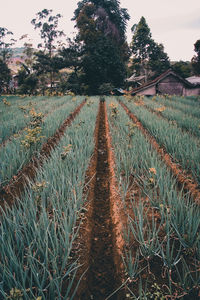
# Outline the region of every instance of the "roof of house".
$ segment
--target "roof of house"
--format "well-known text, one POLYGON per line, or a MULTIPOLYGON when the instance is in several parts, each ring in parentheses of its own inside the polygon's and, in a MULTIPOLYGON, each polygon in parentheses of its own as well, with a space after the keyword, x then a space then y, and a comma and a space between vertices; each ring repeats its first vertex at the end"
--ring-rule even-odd
POLYGON ((192 76, 185 79, 191 83, 197 85, 195 84, 200 84, 200 76, 192 76))
MULTIPOLYGON (((192 88, 197 87, 197 85, 190 82, 183 78, 172 70, 171 68, 153 80, 139 87, 132 90, 131 93, 133 94, 143 90, 151 87, 158 83, 165 78, 170 75, 171 75, 179 79, 179 81, 183 82, 185 86, 189 87, 187 88, 192 88)), ((200 83, 198 86, 200 87, 200 83)))
POLYGON ((128 82, 136 82, 144 79, 146 77, 144 76, 135 76, 135 74, 132 75, 132 76, 125 80, 128 82))

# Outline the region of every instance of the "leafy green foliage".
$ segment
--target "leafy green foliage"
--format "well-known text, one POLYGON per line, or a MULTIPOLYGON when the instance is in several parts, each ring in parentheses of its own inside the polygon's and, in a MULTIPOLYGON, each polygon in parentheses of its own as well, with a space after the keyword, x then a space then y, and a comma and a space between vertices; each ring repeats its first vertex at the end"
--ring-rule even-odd
POLYGON ((138 75, 145 75, 145 81, 149 78, 155 77, 159 75, 170 67, 169 59, 167 55, 164 51, 164 46, 161 44, 157 44, 152 38, 151 32, 149 27, 144 17, 141 17, 140 21, 132 27, 133 36, 131 46, 133 57, 133 64, 132 69, 136 71, 138 75))
POLYGON ((30 94, 28 95, 35 94, 38 81, 37 75, 33 73, 34 74, 29 74, 24 70, 26 69, 22 69, 18 71, 18 86, 19 86, 17 90, 18 93, 23 95, 25 94, 30 94))
POLYGON ((192 74, 192 66, 190 62, 179 61, 170 66, 174 71, 182 77, 185 78, 190 77, 192 74))
POLYGON ((6 63, 1 59, 0 60, 0 95, 3 91, 7 92, 6 91, 8 88, 11 77, 11 72, 6 63))
POLYGON ((40 34, 41 38, 44 42, 44 44, 39 44, 38 47, 42 47, 49 52, 49 53, 50 58, 52 54, 52 50, 55 49, 54 43, 55 39, 64 35, 63 31, 61 31, 57 29, 58 25, 58 22, 61 17, 60 13, 54 16, 52 14, 52 10, 44 9, 36 14, 36 18, 32 19, 31 23, 34 25, 34 29, 40 29, 40 34))
MULTIPOLYGON (((52 93, 52 89, 54 80, 54 74, 57 73, 60 68, 59 59, 52 51, 56 48, 55 43, 58 38, 63 36, 64 32, 58 29, 58 23, 61 16, 60 14, 52 15, 52 10, 45 9, 36 14, 36 18, 31 21, 35 29, 40 29, 40 36, 43 42, 44 43, 38 44, 38 48, 44 48, 36 53, 35 52, 36 58, 36 62, 33 67, 36 71, 37 75, 49 75, 49 80, 52 93)), ((43 79, 44 77, 42 76, 42 84, 44 83, 43 79)))
POLYGON ((103 84, 99 86, 99 94, 102 95, 106 95, 111 94, 109 93, 113 90, 114 86, 110 83, 103 83, 103 84))
POLYGON ((122 86, 125 76, 125 62, 129 56, 129 52, 125 37, 126 23, 129 18, 127 11, 125 9, 121 9, 117 0, 108 1, 102 0, 104 1, 82 1, 78 2, 78 7, 75 11, 74 16, 78 30, 77 41, 82 42, 81 69, 83 74, 82 81, 86 87, 86 92, 92 94, 97 94, 100 86, 105 83, 109 83, 115 86, 122 86))
POLYGON ((192 65, 194 72, 196 75, 200 75, 200 40, 197 40, 195 44, 194 45, 194 50, 196 53, 196 54, 192 59, 192 65))
POLYGON ((12 51, 10 47, 14 44, 16 40, 12 39, 8 40, 10 41, 5 41, 8 37, 9 36, 14 34, 6 28, 4 27, 0 27, 0 59, 2 59, 4 63, 8 61, 8 60, 11 56, 12 55, 12 51))

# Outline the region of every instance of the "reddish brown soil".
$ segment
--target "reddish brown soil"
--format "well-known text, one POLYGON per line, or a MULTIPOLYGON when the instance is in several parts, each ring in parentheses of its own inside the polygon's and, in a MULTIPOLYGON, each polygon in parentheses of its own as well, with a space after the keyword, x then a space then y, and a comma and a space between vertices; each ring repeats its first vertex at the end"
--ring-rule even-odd
POLYGON ((117 291, 113 296, 109 297, 115 290, 119 288, 122 283, 123 268, 121 258, 123 244, 121 218, 120 211, 117 207, 117 202, 119 205, 119 198, 116 191, 116 181, 114 175, 114 168, 113 156, 111 153, 111 142, 109 134, 109 130, 105 103, 100 102, 99 113, 97 119, 95 133, 95 151, 87 173, 87 180, 93 177, 90 184, 89 194, 87 200, 87 211, 85 215, 85 219, 81 227, 79 239, 80 255, 80 263, 83 264, 79 271, 79 277, 86 270, 75 298, 77 300, 87 300, 91 299, 100 300, 104 300, 108 297, 111 299, 125 299, 123 290, 117 291))
POLYGON ((120 197, 120 193, 117 180, 115 174, 115 158, 113 149, 112 144, 112 140, 109 129, 109 126, 107 112, 106 110, 105 119, 106 129, 106 133, 108 148, 108 158, 110 173, 110 193, 111 213, 112 221, 115 226, 114 235, 116 251, 117 251, 117 257, 113 259, 115 259, 118 274, 124 275, 123 273, 124 267, 121 260, 118 259, 123 255, 123 249, 125 245, 123 233, 124 228, 127 226, 127 217, 125 213, 125 209, 122 201, 120 197))
POLYGON ((25 165, 22 169, 17 175, 13 177, 10 181, 0 192, 0 205, 4 208, 6 204, 10 206, 14 203, 15 199, 21 195, 25 189, 29 181, 34 179, 37 173, 37 169, 42 166, 44 162, 51 154, 51 152, 59 142, 61 138, 64 134, 67 127, 70 125, 85 103, 84 100, 69 116, 64 122, 54 135, 48 139, 46 143, 42 147, 42 148, 38 157, 32 157, 31 162, 25 165))
POLYGON ((149 141, 156 150, 160 156, 176 177, 180 185, 180 188, 184 187, 185 192, 189 191, 197 204, 200 204, 200 191, 198 183, 194 180, 193 176, 181 168, 177 163, 173 162, 170 156, 163 147, 160 147, 155 138, 144 128, 142 124, 138 119, 128 108, 123 102, 119 101, 119 102, 124 109, 137 126, 141 131, 148 139, 149 141))

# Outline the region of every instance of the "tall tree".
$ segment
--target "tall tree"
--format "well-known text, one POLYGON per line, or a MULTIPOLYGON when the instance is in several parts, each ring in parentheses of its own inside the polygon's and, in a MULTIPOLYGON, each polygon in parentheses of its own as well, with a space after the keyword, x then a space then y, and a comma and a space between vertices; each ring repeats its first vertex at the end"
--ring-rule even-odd
POLYGON ((8 66, 9 59, 10 59, 12 55, 12 51, 10 47, 15 43, 15 39, 9 37, 13 35, 13 33, 6 28, 4 27, 0 27, 0 93, 3 91, 7 91, 8 93, 9 83, 11 79, 11 72, 8 66))
POLYGON ((149 27, 144 17, 141 17, 140 21, 132 27, 133 36, 131 44, 131 48, 133 56, 133 67, 138 75, 144 75, 146 81, 150 77, 154 76, 154 77, 158 75, 170 67, 169 59, 167 55, 164 51, 164 47, 162 44, 158 44, 152 39, 152 35, 149 27))
POLYGON ((30 38, 29 38, 27 34, 21 36, 20 40, 24 40, 25 39, 23 47, 24 48, 23 51, 21 58, 22 59, 24 63, 22 64, 26 66, 25 68, 28 68, 29 72, 32 73, 33 73, 33 67, 35 60, 35 50, 32 43, 30 38))
POLYGON ((64 32, 58 29, 58 25, 61 14, 52 15, 52 10, 44 9, 42 11, 37 13, 35 18, 30 22, 34 25, 34 29, 40 29, 40 36, 42 40, 42 43, 38 44, 38 49, 42 49, 36 53, 37 61, 35 65, 35 69, 40 73, 37 74, 50 74, 50 85, 52 90, 54 79, 54 74, 57 73, 59 68, 55 62, 55 55, 54 51, 56 48, 56 43, 60 37, 64 36, 64 32))
POLYGON ((65 76, 62 77, 61 80, 62 91, 70 90, 76 94, 79 94, 83 92, 82 89, 82 73, 81 69, 82 69, 83 48, 82 44, 77 38, 73 38, 73 39, 68 38, 67 41, 67 48, 66 46, 59 50, 60 63, 60 67, 70 69, 70 72, 65 72, 65 76))
POLYGON ((16 41, 15 39, 9 37, 13 35, 13 33, 6 28, 4 27, 0 27, 0 58, 1 58, 3 62, 8 62, 12 54, 12 51, 10 47, 13 46, 16 41))
POLYGON ((59 55, 62 59, 62 67, 65 68, 70 68, 75 72, 76 76, 78 71, 81 67, 81 58, 83 54, 83 51, 81 43, 75 38, 73 39, 68 38, 67 41, 67 47, 63 47, 63 48, 59 50, 59 55))
POLYGON ((132 28, 133 36, 131 45, 131 49, 134 56, 136 58, 140 59, 141 63, 149 58, 150 46, 152 41, 150 29, 147 23, 146 24, 146 19, 143 17, 142 16, 138 24, 133 26, 132 28))
POLYGON ((78 31, 77 38, 82 45, 83 54, 82 57, 82 69, 84 74, 83 78, 84 82, 88 87, 88 93, 97 93, 100 86, 105 83, 110 83, 116 86, 122 85, 126 74, 125 71, 125 63, 129 56, 129 49, 126 40, 126 26, 129 16, 126 9, 120 8, 120 2, 117 0, 84 0, 78 2, 78 7, 75 11, 73 20, 75 20, 78 31))
POLYGON ((193 70, 196 75, 200 75, 200 40, 197 40, 195 44, 194 45, 194 50, 196 53, 196 54, 192 59, 192 66, 193 70))
POLYGON ((152 39, 149 56, 149 61, 148 65, 153 74, 152 78, 156 77, 170 68, 170 63, 168 55, 164 52, 164 48, 163 44, 158 44, 154 41, 152 39))
POLYGON ((6 63, 7 62, 4 62, 0 57, 0 95, 3 91, 6 92, 8 91, 9 83, 11 79, 11 72, 6 63))
POLYGON ((37 82, 38 84, 38 79, 35 73, 30 74, 26 68, 21 68, 18 72, 18 84, 19 88, 18 89, 18 93, 23 94, 28 94, 30 95, 35 93, 36 92, 37 82))
POLYGON ((17 75, 18 81, 18 90, 17 92, 21 94, 32 94, 36 92, 37 85, 38 81, 38 77, 35 73, 33 68, 35 61, 36 58, 34 53, 35 51, 32 44, 28 38, 28 37, 27 33, 20 38, 20 40, 27 39, 24 43, 24 49, 21 58, 23 60, 18 63, 21 67, 18 71, 18 77, 17 75))

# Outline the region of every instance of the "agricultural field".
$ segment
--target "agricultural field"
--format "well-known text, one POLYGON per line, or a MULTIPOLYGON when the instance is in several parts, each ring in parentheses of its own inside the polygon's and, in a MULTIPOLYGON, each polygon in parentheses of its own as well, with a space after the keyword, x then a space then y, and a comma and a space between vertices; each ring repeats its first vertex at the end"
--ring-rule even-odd
POLYGON ((200 100, 197 96, 184 98, 171 96, 143 97, 120 96, 90 97, 72 96, 34 97, 0 96, 0 206, 0 299, 32 300, 61 299, 89 300, 158 299, 173 299, 194 300, 200 298, 200 116, 200 100))

